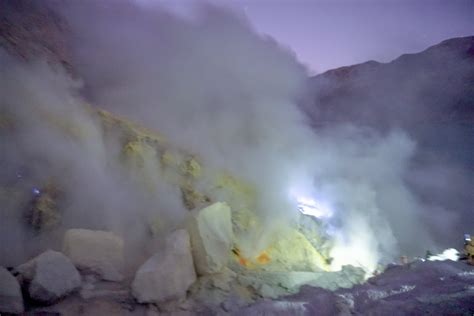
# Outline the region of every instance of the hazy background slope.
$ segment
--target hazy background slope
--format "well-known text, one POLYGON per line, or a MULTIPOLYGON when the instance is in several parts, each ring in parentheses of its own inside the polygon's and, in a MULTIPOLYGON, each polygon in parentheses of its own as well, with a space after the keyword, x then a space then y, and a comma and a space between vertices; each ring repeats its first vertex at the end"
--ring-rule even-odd
POLYGON ((394 128, 404 129, 417 143, 418 149, 412 162, 411 173, 407 180, 420 197, 433 209, 433 217, 427 215, 425 225, 433 225, 440 243, 447 245, 459 243, 455 234, 449 233, 448 223, 453 220, 459 233, 474 229, 471 218, 474 199, 474 36, 446 40, 419 53, 403 55, 389 63, 380 63, 372 61, 356 65, 338 68, 310 78, 310 94, 303 106, 316 129, 329 125, 341 123, 350 123, 377 129, 382 133, 394 128), (439 209, 446 209, 444 215, 439 219, 434 214, 438 214, 439 209))

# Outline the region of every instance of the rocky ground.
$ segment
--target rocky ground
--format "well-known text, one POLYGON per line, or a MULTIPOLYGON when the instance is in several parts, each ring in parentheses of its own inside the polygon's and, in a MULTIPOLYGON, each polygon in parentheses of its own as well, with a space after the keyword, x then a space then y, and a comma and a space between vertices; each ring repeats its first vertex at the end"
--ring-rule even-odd
MULTIPOLYGON (((133 281, 129 279, 118 281, 105 281, 100 273, 92 273, 92 269, 76 269, 69 258, 57 251, 47 251, 29 262, 8 271, 4 268, 0 268, 0 312, 5 313, 15 313, 29 315, 240 315, 442 315, 471 315, 474 311, 474 267, 463 262, 449 261, 417 261, 402 265, 392 265, 379 275, 371 278, 364 283, 347 289, 338 289, 333 291, 314 286, 303 286, 298 293, 276 298, 267 297, 252 286, 239 281, 235 272, 227 270, 206 277, 202 277, 180 295, 161 302, 151 302, 152 297, 145 297, 139 291, 148 288, 137 281, 147 268, 142 266, 133 281), (23 294, 19 288, 22 284, 23 294)), ((161 276, 159 281, 164 282, 169 286, 174 283, 175 287, 168 288, 168 294, 177 295, 179 288, 178 280, 196 280, 192 270, 191 275, 170 277, 161 276)), ((153 284, 153 279, 148 285, 156 286, 159 291, 163 284, 153 284)), ((181 264, 183 269, 187 269, 181 257, 181 264)), ((167 291, 160 291, 157 295, 161 296, 167 291)), ((181 230, 180 235, 187 235, 181 230)), ((190 284, 183 284, 186 289, 190 284)))
POLYGON ((229 208, 223 203, 217 203, 200 210, 192 211, 192 219, 186 228, 177 230, 168 235, 163 245, 156 247, 153 255, 131 270, 126 267, 123 239, 111 232, 82 229, 71 229, 64 232, 62 251, 47 250, 19 266, 6 268, 0 267, 0 312, 7 314, 42 315, 277 315, 470 315, 474 312, 474 266, 461 261, 426 261, 421 259, 400 265, 389 265, 382 273, 365 280, 365 272, 360 269, 348 266, 337 272, 313 271, 269 271, 264 268, 246 267, 239 263, 239 257, 230 251, 233 245, 232 228, 229 208))
MULTIPOLYGON (((82 229, 70 229, 64 232, 61 251, 46 250, 28 261, 15 267, 1 268, 0 312, 18 314, 25 312, 34 314, 46 312, 70 315, 83 314, 87 315, 165 313, 183 313, 208 315, 237 313, 243 308, 266 299, 277 299, 282 296, 297 293, 304 284, 312 284, 330 290, 350 287, 363 281, 365 273, 361 268, 345 267, 339 272, 327 272, 320 269, 300 271, 269 263, 249 266, 243 263, 244 258, 235 249, 235 241, 230 208, 226 203, 218 202, 206 207, 191 211, 186 227, 172 232, 160 244, 155 246, 150 257, 133 266, 127 265, 123 239, 111 232, 82 229)), ((279 262, 279 255, 272 255, 272 260, 279 262)))
POLYGON ((418 261, 403 265, 396 265, 388 267, 384 273, 370 279, 365 283, 349 289, 342 289, 332 292, 320 288, 307 286, 302 289, 300 293, 275 301, 262 302, 251 306, 245 309, 251 315, 267 315, 264 313, 286 315, 290 314, 309 315, 472 315, 474 308, 474 268, 464 263, 447 260, 448 261, 418 261))

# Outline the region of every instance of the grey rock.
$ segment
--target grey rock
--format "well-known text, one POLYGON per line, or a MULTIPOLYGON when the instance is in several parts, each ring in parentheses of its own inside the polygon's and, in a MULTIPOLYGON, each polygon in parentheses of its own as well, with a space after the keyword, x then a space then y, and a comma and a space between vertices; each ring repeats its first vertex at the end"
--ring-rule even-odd
POLYGON ((79 273, 70 260, 66 256, 59 252, 48 250, 24 264, 15 269, 20 273, 23 280, 28 287, 28 293, 31 298, 36 301, 47 304, 51 304, 78 289, 81 285, 81 278, 79 273))
POLYGON ((196 274, 194 268, 190 245, 189 235, 186 230, 179 230, 174 232, 167 238, 165 249, 157 253, 145 262, 137 271, 132 284, 132 293, 139 303, 155 303, 180 299, 185 297, 187 289, 196 281, 196 274))
POLYGON ((24 308, 23 299, 19 283, 13 275, 3 267, 0 267, 0 313, 7 313, 18 314, 23 312, 24 308))

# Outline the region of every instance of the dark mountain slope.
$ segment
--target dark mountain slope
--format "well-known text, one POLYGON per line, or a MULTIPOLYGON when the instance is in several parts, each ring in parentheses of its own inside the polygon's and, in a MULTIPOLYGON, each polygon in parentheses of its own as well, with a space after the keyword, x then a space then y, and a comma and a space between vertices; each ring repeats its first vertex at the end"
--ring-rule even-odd
POLYGON ((424 123, 441 123, 450 122, 463 123, 474 122, 474 36, 447 40, 420 53, 403 55, 389 63, 383 64, 373 61, 328 71, 311 79, 311 84, 314 89, 313 104, 308 104, 306 110, 318 124, 330 121, 348 121, 384 129, 391 127, 403 127, 411 130, 424 123))
MULTIPOLYGON (((402 129, 416 142, 417 150, 413 160, 412 173, 406 177, 413 189, 429 208, 441 208, 446 210, 446 216, 458 222, 459 234, 473 229, 472 212, 474 179, 474 36, 447 40, 420 53, 403 55, 391 62, 384 64, 372 61, 361 64, 331 70, 311 78, 309 83, 311 92, 303 108, 308 115, 311 123, 316 129, 347 123, 371 128, 383 133, 395 129, 402 129)), ((457 241, 445 239, 443 223, 437 223, 434 229, 438 231, 441 244, 452 245, 457 241)))

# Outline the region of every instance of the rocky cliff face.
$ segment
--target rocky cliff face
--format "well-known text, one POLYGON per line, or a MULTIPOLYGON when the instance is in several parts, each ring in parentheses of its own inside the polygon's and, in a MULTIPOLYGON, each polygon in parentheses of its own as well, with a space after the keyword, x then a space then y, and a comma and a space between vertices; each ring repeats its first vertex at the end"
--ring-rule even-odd
POLYGON ((347 123, 371 127, 383 131, 395 128, 406 130, 423 147, 453 158, 460 163, 473 165, 472 153, 468 148, 473 148, 472 125, 474 118, 474 36, 446 40, 419 53, 403 55, 391 62, 384 64, 373 61, 331 70, 310 79, 311 95, 303 107, 315 126, 322 126, 326 124, 347 123))
POLYGON ((466 37, 446 40, 419 53, 403 55, 391 62, 384 64, 373 61, 331 70, 311 78, 311 87, 314 91, 311 103, 307 104, 306 110, 316 124, 338 121, 367 125, 382 129, 398 127, 414 130, 420 125, 430 123, 471 123, 474 119, 474 37, 466 37))
POLYGON ((52 64, 57 64, 61 65, 72 72, 71 59, 71 53, 68 47, 67 38, 69 31, 67 24, 52 8, 55 2, 50 1, 42 3, 27 0, 23 1, 6 0, 0 3, 0 46, 10 54, 26 61, 42 56, 52 64))

